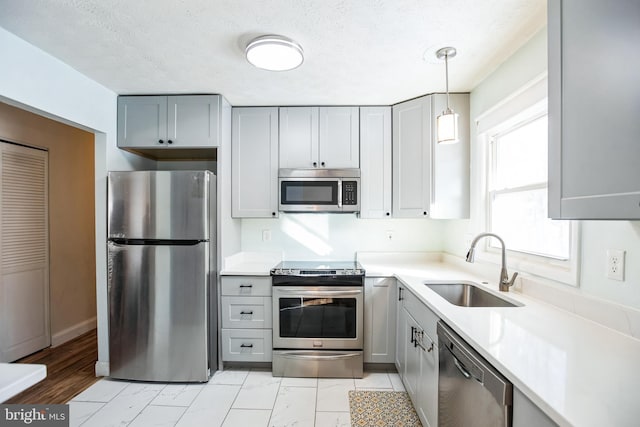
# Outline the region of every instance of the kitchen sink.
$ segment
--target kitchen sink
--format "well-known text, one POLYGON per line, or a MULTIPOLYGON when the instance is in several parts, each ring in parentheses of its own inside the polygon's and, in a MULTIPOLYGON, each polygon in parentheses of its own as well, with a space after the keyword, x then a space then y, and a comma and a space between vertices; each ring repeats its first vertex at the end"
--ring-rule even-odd
POLYGON ((425 282, 424 284, 450 303, 458 306, 467 307, 517 307, 522 305, 507 300, 497 296, 478 287, 474 283, 456 282, 445 283, 441 282, 425 282))

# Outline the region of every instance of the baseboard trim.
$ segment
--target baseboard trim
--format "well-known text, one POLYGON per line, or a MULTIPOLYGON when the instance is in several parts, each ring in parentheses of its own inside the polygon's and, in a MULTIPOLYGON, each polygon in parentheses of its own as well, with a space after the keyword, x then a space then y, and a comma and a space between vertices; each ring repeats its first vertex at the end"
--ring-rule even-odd
POLYGON ((60 345, 73 339, 97 327, 97 318, 93 317, 63 330, 57 333, 52 335, 51 340, 51 347, 55 347, 60 345))
POLYGON ((109 376, 110 371, 110 367, 109 362, 97 361, 95 364, 95 373, 97 377, 105 377, 109 376))

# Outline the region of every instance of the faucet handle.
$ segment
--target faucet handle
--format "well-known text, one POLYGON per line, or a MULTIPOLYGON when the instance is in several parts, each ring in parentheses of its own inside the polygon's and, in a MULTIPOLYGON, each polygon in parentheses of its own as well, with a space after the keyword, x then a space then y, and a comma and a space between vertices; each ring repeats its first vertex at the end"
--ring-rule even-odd
POLYGON ((509 287, 513 286, 515 281, 518 276, 518 272, 514 272, 514 273, 510 280, 509 281, 508 285, 509 287))

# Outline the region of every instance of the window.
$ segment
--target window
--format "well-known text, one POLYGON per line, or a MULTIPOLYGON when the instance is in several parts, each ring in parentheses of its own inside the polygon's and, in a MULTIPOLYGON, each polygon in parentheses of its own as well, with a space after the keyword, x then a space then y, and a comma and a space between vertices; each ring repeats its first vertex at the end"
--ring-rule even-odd
POLYGON ((490 152, 488 204, 488 225, 490 230, 503 238, 510 250, 563 260, 570 259, 570 222, 547 219, 547 112, 531 117, 502 132, 489 135, 490 152))
MULTIPOLYGON (((548 157, 547 142, 547 76, 540 76, 488 111, 477 119, 478 147, 473 175, 477 185, 474 194, 476 206, 482 207, 474 225, 475 232, 490 231, 504 239, 508 252, 509 271, 517 271, 577 286, 579 270, 579 222, 551 220, 547 218, 548 157)), ((501 248, 496 239, 486 239, 478 248, 477 259, 499 264, 501 248)))

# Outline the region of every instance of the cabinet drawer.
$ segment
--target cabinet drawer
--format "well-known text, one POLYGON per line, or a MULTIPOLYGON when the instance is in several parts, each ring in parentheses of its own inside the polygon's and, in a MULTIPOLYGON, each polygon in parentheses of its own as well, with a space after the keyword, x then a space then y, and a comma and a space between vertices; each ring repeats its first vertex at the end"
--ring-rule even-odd
POLYGON ((271 362, 272 358, 272 329, 222 329, 221 333, 222 337, 222 355, 223 361, 271 362))
POLYGON ((271 276, 224 276, 221 278, 222 290, 222 295, 235 296, 271 296, 272 292, 271 287, 271 276))
POLYGON ((222 328, 231 328, 260 329, 271 328, 272 322, 272 301, 271 297, 242 297, 222 296, 222 328))
POLYGON ((404 286, 403 297, 403 303, 405 308, 417 322, 420 326, 433 342, 437 345, 437 336, 436 329, 439 318, 423 303, 412 293, 404 286))

